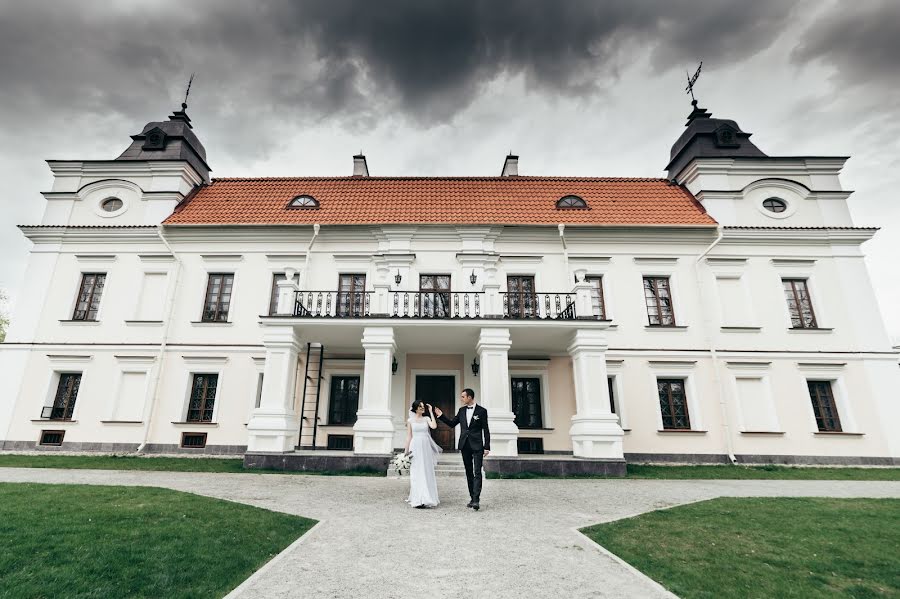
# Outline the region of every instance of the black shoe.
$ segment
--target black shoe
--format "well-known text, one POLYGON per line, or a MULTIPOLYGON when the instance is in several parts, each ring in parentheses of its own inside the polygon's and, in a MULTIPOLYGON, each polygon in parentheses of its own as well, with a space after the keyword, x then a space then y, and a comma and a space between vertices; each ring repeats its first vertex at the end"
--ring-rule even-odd
POLYGON ((473 501, 471 505, 472 508, 476 511, 477 511, 480 509, 480 505, 478 501, 473 501))
POLYGON ((423 505, 416 505, 418 506, 413 506, 417 509, 426 509, 427 506, 423 505))

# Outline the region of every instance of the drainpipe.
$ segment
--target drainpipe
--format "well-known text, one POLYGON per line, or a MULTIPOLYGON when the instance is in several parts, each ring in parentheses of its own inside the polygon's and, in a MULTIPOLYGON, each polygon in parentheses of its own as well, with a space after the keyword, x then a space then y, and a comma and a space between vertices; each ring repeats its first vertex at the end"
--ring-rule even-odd
POLYGON ((567 277, 570 271, 569 266, 569 258, 566 241, 564 235, 565 228, 565 224, 558 224, 558 229, 560 238, 562 245, 565 264, 565 276, 567 277))
POLYGON ((163 227, 160 223, 157 227, 158 236, 175 260, 175 277, 172 291, 169 295, 168 302, 164 316, 164 326, 158 354, 156 373, 153 378, 150 391, 151 399, 147 420, 144 426, 142 441, 137 449, 138 453, 143 452, 148 441, 159 395, 159 383, 163 370, 170 327, 173 319, 175 300, 178 290, 182 268, 182 263, 166 239, 163 232, 163 227))
POLYGON ((302 280, 298 282, 300 289, 304 288, 307 281, 311 251, 320 231, 320 224, 313 224, 313 235, 306 250, 305 263, 303 271, 301 275, 302 280))
POLYGON ((699 265, 702 259, 708 255, 711 250, 719 244, 723 237, 723 229, 721 225, 717 227, 717 237, 697 258, 694 264, 695 276, 697 280, 699 294, 700 308, 703 314, 704 332, 707 344, 710 348, 714 379, 715 384, 718 390, 720 408, 723 425, 723 434, 725 438, 725 447, 728 458, 733 465, 737 462, 734 453, 729 421, 729 414, 722 380, 719 371, 719 362, 716 348, 713 342, 713 334, 712 311, 703 306, 705 297, 699 265))

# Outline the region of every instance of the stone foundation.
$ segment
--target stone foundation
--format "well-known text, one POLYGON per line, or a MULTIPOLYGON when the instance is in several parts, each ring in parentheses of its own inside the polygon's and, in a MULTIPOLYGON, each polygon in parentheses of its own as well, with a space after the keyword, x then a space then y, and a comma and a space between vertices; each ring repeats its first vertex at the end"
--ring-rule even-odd
POLYGON ((349 452, 343 453, 323 452, 284 454, 247 453, 244 457, 244 468, 266 469, 288 471, 309 471, 313 472, 332 471, 343 471, 361 469, 371 469, 385 474, 393 456, 369 455, 356 455, 349 452))
POLYGON ((489 473, 506 474, 518 474, 529 473, 556 476, 600 475, 605 476, 618 477, 626 475, 626 460, 604 459, 562 458, 516 458, 496 457, 492 456, 483 461, 485 471, 489 473))

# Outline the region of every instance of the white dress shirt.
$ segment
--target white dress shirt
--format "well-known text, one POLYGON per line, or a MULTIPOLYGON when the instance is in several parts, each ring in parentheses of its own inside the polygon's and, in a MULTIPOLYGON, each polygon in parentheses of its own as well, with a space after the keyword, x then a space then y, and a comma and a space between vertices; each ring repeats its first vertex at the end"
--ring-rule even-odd
POLYGON ((471 422, 476 404, 473 403, 472 405, 468 406, 466 406, 466 412, 467 426, 471 424, 471 422))

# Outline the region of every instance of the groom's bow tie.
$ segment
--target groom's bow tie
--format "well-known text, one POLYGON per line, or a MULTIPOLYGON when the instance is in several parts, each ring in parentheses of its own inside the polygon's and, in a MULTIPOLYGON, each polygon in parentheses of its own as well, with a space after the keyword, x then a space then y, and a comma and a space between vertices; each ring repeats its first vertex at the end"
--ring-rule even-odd
POLYGON ((469 410, 473 410, 474 408, 474 406, 468 406, 467 409, 469 410))

